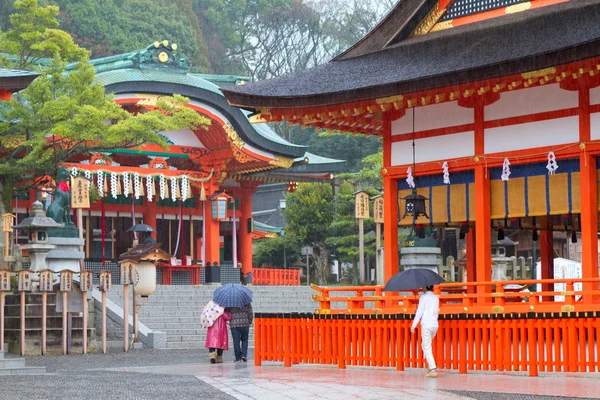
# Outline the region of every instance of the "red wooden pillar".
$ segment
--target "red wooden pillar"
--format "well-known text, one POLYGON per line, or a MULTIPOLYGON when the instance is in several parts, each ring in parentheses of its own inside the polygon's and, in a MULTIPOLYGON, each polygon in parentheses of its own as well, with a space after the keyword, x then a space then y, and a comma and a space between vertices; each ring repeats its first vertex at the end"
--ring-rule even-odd
MULTIPOLYGON (((540 241, 541 279, 554 279, 554 260, 553 237, 552 225, 548 225, 548 230, 544 230, 539 233, 540 241)), ((542 284, 542 291, 553 291, 553 285, 551 284, 542 284)), ((544 301, 552 301, 554 297, 550 296, 545 296, 544 301)))
MULTIPOLYGON (((466 234, 465 238, 466 244, 466 262, 467 282, 477 282, 476 267, 475 228, 471 228, 466 234)), ((475 286, 467 286, 467 293, 475 293, 475 286)))
MULTIPOLYGON (((593 278, 598 277, 598 222, 597 169, 596 156, 588 154, 585 150, 585 143, 591 141, 590 130, 590 98, 589 87, 579 88, 579 119, 580 141, 583 145, 580 155, 580 171, 581 223, 582 247, 582 274, 583 278, 593 278)), ((599 286, 594 283, 584 283, 583 287, 584 291, 591 290, 599 286)), ((589 296, 584 296, 584 303, 590 303, 593 299, 589 296)))
POLYGON ((0 89, 0 100, 10 101, 12 97, 12 93, 6 90, 2 89, 0 89))
MULTIPOLYGON (((156 202, 158 197, 154 197, 152 202, 146 202, 144 209, 143 216, 144 224, 148 225, 157 230, 157 206, 156 202)), ((157 233, 153 231, 152 236, 156 241, 157 237, 157 233)))
MULTIPOLYGON (((475 274, 478 282, 487 281, 491 281, 491 198, 490 179, 489 172, 481 161, 475 168, 475 213, 476 217, 475 226, 475 274)), ((475 124, 474 141, 475 153, 481 155, 485 153, 484 138, 484 102, 474 104, 474 120, 475 124)), ((486 286, 478 286, 476 292, 479 294, 489 293, 492 287, 486 286)), ((478 298, 478 303, 486 303, 491 302, 491 298, 478 298)))
MULTIPOLYGON (((491 216, 490 189, 490 178, 484 165, 477 165, 475 169, 475 190, 476 196, 475 203, 476 209, 475 252, 475 274, 478 281, 491 281, 491 275, 491 216)), ((488 293, 492 288, 483 286, 477 286, 477 294, 488 293)), ((492 300, 488 298, 483 299, 478 299, 478 303, 486 303, 492 300)))
POLYGON ((240 243, 240 258, 242 265, 242 271, 245 278, 248 278, 252 276, 252 234, 249 230, 248 224, 252 217, 252 195, 254 191, 254 186, 245 186, 243 183, 241 194, 241 214, 239 231, 240 243))
POLYGON ((213 218, 212 211, 212 201, 207 199, 206 210, 206 239, 205 249, 206 253, 206 259, 202 262, 209 262, 214 265, 215 262, 221 265, 220 254, 220 222, 216 219, 213 218))
POLYGON ((392 276, 398 272, 398 255, 399 251, 398 244, 398 194, 397 179, 387 175, 386 168, 391 166, 391 148, 392 144, 391 137, 391 121, 385 119, 384 124, 383 151, 383 164, 384 192, 383 196, 384 198, 384 282, 387 282, 392 276))

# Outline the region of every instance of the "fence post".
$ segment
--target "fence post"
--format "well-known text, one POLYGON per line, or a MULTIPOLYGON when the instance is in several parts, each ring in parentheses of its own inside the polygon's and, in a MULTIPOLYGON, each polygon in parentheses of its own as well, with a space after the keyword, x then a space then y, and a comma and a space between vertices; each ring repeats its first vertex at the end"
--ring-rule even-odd
POLYGON ((338 333, 337 337, 338 341, 338 349, 337 353, 338 359, 338 369, 345 369, 346 367, 345 355, 346 349, 345 347, 346 341, 345 323, 346 315, 342 314, 332 316, 338 320, 338 333), (339 320, 344 320, 343 322, 339 320))
POLYGON ((396 326, 396 371, 404 371, 404 331, 403 326, 405 323, 403 314, 400 321, 398 319, 399 315, 394 315, 394 322, 396 326))
POLYGON ((529 372, 529 376, 538 376, 537 353, 537 334, 536 330, 534 326, 534 314, 529 312, 527 323, 527 330, 528 350, 529 372))
POLYGON ((254 339, 255 343, 254 360, 254 366, 261 366, 262 358, 262 341, 261 339, 263 326, 262 313, 256 313, 254 320, 255 327, 254 328, 254 339))
POLYGON ((292 355, 291 342, 290 321, 289 314, 284 313, 282 314, 283 330, 283 334, 284 346, 283 350, 284 360, 284 367, 292 367, 291 359, 292 355))

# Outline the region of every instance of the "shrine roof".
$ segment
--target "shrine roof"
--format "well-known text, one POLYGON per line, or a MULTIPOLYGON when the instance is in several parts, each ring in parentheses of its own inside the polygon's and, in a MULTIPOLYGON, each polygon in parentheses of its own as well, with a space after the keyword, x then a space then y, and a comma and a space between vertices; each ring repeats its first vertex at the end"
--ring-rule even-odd
POLYGON ((410 12, 422 11, 433 2, 426 0, 402 0, 375 30, 350 50, 329 63, 304 71, 255 83, 222 88, 230 104, 250 109, 314 107, 355 102, 445 87, 522 73, 600 56, 600 2, 596 0, 579 0, 560 3, 472 23, 419 36, 412 36, 391 44, 385 43, 398 35, 398 23, 409 24, 410 12))
MULTIPOLYGON (((146 48, 138 51, 93 60, 89 61, 97 71, 96 77, 103 85, 107 91, 117 94, 124 93, 143 93, 169 95, 176 93, 208 105, 224 115, 243 141, 266 151, 292 158, 305 156, 306 146, 292 144, 284 140, 270 130, 260 126, 255 128, 241 110, 230 106, 224 97, 219 86, 207 79, 207 75, 188 73, 190 64, 176 53, 177 46, 164 41, 154 43, 146 48)), ((215 75, 213 80, 218 83, 237 81, 241 82, 245 78, 232 75, 215 75)))
POLYGON ((254 226, 256 230, 269 233, 281 234, 283 232, 283 228, 273 226, 256 221, 254 221, 254 226))
POLYGON ((0 68, 0 89, 7 90, 11 92, 15 92, 23 89, 27 87, 39 74, 35 72, 31 71, 25 71, 21 70, 9 69, 0 68))

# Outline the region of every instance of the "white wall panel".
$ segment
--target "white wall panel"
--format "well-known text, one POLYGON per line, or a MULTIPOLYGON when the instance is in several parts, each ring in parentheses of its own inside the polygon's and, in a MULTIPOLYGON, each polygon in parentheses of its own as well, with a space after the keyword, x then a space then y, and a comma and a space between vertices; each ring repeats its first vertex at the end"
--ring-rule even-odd
MULTIPOLYGON (((472 109, 461 107, 455 102, 447 102, 445 103, 435 104, 427 106, 415 108, 415 131, 421 131, 448 127, 474 123, 474 113, 472 109)), ((412 125, 413 113, 412 109, 407 109, 404 117, 392 122, 392 135, 404 134, 412 132, 412 125)))
POLYGON ((593 113, 590 115, 591 131, 591 139, 594 140, 599 140, 600 138, 600 113, 593 113))
MULTIPOLYGON (((440 160, 445 160, 474 155, 474 132, 466 132, 420 139, 415 140, 416 156, 416 163, 440 160)), ((403 141, 401 142, 392 143, 392 166, 397 165, 412 164, 412 141, 403 141)))
POLYGON ((598 87, 590 89, 590 104, 594 105, 595 104, 600 104, 600 87, 598 87))
POLYGON ((509 151, 535 148, 540 147, 571 143, 579 141, 579 132, 578 117, 567 117, 563 118, 550 120, 486 129, 484 137, 484 149, 486 154, 509 151))
POLYGON ((578 106, 578 92, 562 90, 558 84, 542 86, 511 91, 501 93, 498 101, 490 105, 485 108, 485 121, 493 120, 511 117, 526 115, 572 108, 578 106))

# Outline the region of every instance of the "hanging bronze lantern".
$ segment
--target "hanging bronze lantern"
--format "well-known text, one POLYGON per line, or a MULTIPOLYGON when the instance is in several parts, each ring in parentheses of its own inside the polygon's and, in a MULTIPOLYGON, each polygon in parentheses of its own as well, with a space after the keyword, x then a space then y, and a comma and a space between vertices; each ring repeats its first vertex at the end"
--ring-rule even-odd
POLYGON ((405 211, 402 220, 408 216, 412 216, 414 220, 422 216, 429 219, 429 218, 426 212, 426 206, 425 201, 428 200, 425 196, 420 195, 413 191, 414 192, 401 199, 405 201, 405 211))

